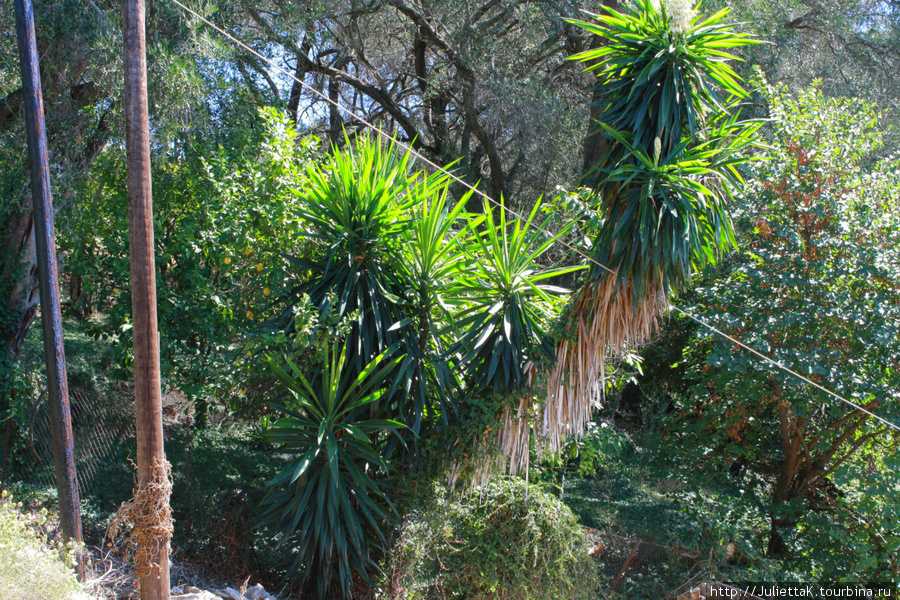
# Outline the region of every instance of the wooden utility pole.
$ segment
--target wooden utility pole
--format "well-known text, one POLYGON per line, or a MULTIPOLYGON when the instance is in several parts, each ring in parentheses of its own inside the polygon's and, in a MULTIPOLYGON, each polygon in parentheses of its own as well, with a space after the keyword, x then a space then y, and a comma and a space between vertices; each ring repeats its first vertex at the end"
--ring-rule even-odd
MULTIPOLYGON (((147 92, 145 13, 144 0, 124 0, 123 13, 124 41, 124 107, 125 111, 128 211, 130 235, 130 253, 134 358, 135 400, 138 469, 138 487, 135 500, 135 529, 142 527, 142 521, 151 523, 159 515, 141 514, 142 506, 159 505, 160 500, 168 512, 168 491, 163 499, 155 498, 153 502, 145 502, 147 496, 152 496, 164 479, 168 483, 168 472, 165 460, 162 420, 159 346, 157 314, 148 103, 147 92)), ((138 575, 142 600, 170 600, 168 541, 152 534, 155 528, 148 526, 149 535, 138 538, 138 575), (141 553, 145 556, 145 569, 141 565, 141 553)))
POLYGON ((40 302, 51 422, 51 434, 62 532, 67 539, 80 543, 82 539, 82 527, 76 471, 61 317, 53 214, 47 143, 32 1, 28 0, 15 0, 15 13, 23 89, 27 142, 30 159, 34 225, 39 279, 40 302))

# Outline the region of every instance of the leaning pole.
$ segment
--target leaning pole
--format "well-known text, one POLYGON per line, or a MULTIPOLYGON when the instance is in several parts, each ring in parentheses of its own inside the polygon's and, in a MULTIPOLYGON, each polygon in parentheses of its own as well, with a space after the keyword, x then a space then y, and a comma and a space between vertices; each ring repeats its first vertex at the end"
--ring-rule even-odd
POLYGON ((15 0, 15 15, 23 90, 27 141, 30 163, 36 250, 39 274, 39 289, 51 425, 51 435, 62 533, 67 539, 82 543, 82 529, 78 487, 77 482, 61 315, 54 224, 47 142, 32 1, 28 0, 15 0))
POLYGON ((169 539, 171 535, 171 513, 169 505, 170 482, 170 468, 165 459, 162 419, 159 346, 157 313, 150 151, 149 116, 147 94, 145 11, 144 0, 123 0, 124 51, 124 102, 126 134, 127 183, 134 355, 135 406, 138 470, 138 479, 132 515, 138 547, 136 562, 141 600, 170 600, 169 562, 169 539))

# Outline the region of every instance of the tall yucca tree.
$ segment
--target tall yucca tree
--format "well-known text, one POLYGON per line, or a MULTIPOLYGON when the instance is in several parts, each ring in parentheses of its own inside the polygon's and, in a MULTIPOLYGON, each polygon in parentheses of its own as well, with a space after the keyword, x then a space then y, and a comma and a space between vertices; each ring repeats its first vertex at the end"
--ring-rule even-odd
MULTIPOLYGON (((553 342, 546 329, 564 307, 569 290, 550 284, 553 279, 583 268, 579 266, 560 267, 541 264, 541 260, 568 228, 547 237, 539 221, 542 206, 539 200, 526 220, 508 220, 504 206, 496 210, 486 203, 480 216, 467 215, 468 225, 464 240, 467 267, 456 272, 454 283, 447 290, 448 300, 458 308, 454 320, 447 329, 461 333, 451 348, 454 366, 461 372, 462 394, 470 398, 491 395, 505 399, 501 408, 497 443, 507 460, 510 473, 514 474, 528 466, 534 398, 533 378, 541 367, 555 358, 553 342)), ((483 483, 492 470, 490 457, 476 468, 472 484, 483 483)), ((457 475, 451 474, 451 484, 457 475)))
POLYGON ((584 286, 574 300, 563 339, 557 350, 557 364, 549 375, 543 432, 555 449, 567 433, 579 433, 590 418, 591 405, 602 398, 606 357, 638 346, 650 336, 660 316, 668 310, 668 296, 688 282, 693 271, 710 262, 734 239, 728 206, 734 188, 743 183, 737 166, 748 159, 747 147, 753 145, 759 123, 739 120, 737 104, 748 96, 728 61, 738 59, 727 51, 758 42, 736 32, 726 9, 704 18, 696 12, 690 0, 635 0, 618 11, 607 8, 590 22, 571 21, 607 42, 603 46, 575 55, 573 59, 591 64, 586 70, 596 72, 606 93, 599 128, 611 141, 609 153, 594 166, 603 221, 593 245, 591 271, 584 286))
POLYGON ((397 146, 360 138, 321 163, 309 165, 304 185, 294 191, 303 227, 314 249, 307 257, 289 257, 297 268, 298 284, 289 295, 288 305, 276 324, 290 334, 294 333, 295 305, 307 296, 320 313, 352 320, 346 343, 347 369, 358 374, 379 354, 397 345, 402 348, 403 359, 394 367, 390 391, 369 407, 372 412, 401 419, 413 432, 408 443, 400 446, 397 439, 385 451, 410 449, 403 459, 416 460, 418 434, 427 415, 448 415, 453 405, 447 392, 453 388, 453 375, 443 358, 443 343, 439 334, 448 316, 442 297, 444 289, 466 262, 458 237, 465 221, 464 210, 469 194, 454 204, 448 201, 449 177, 415 170, 410 152, 401 152, 397 146))

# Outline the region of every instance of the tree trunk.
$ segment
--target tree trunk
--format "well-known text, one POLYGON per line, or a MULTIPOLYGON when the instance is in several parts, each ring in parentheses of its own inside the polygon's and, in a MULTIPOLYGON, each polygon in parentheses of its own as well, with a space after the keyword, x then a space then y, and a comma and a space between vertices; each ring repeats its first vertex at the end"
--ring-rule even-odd
MULTIPOLYGON (((341 145, 343 132, 344 123, 339 110, 335 104, 329 103, 329 116, 328 135, 330 143, 337 147, 341 145)), ((334 103, 339 102, 339 83, 332 78, 328 82, 327 86, 329 99, 334 103)))
MULTIPOLYGON (((169 469, 164 452, 162 418, 159 345, 156 303, 155 267, 146 61, 145 12, 143 0, 125 0, 123 16, 124 36, 124 104, 126 121, 127 181, 134 348, 134 364, 138 483, 137 495, 150 504, 144 514, 134 514, 135 530, 149 523, 168 530, 171 525, 169 469)), ((170 593, 169 568, 169 535, 156 533, 157 528, 145 530, 146 536, 139 536, 140 543, 136 560, 142 600, 168 600, 170 593)), ((136 502, 136 510, 141 510, 143 503, 136 502)))
MULTIPOLYGON (((598 183, 598 174, 595 167, 609 151, 611 147, 611 142, 599 128, 598 121, 603 113, 604 92, 600 80, 592 74, 589 75, 594 79, 595 84, 591 91, 591 99, 589 107, 589 115, 587 131, 582 146, 582 184, 592 187, 598 183)), ((597 48, 602 42, 600 36, 593 36, 590 45, 591 49, 597 48)), ((618 8, 618 0, 603 0, 603 5, 610 8, 618 8)))
POLYGON ((771 525, 767 551, 769 555, 778 556, 786 554, 788 549, 779 530, 782 527, 793 527, 797 524, 791 519, 784 516, 781 512, 788 501, 797 496, 798 478, 802 478, 801 473, 802 458, 801 453, 802 438, 805 430, 805 419, 793 415, 787 402, 780 399, 781 395, 779 383, 775 382, 775 401, 778 407, 779 420, 784 456, 784 460, 773 490, 772 505, 771 525))

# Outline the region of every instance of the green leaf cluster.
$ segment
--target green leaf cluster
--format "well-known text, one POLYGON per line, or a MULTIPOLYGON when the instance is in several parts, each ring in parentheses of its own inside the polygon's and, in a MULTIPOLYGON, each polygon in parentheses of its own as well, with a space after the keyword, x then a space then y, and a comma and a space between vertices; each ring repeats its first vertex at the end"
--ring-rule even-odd
POLYGON ((390 399, 393 411, 418 434, 426 414, 448 416, 454 410, 452 398, 488 390, 511 392, 526 385, 526 366, 552 356, 553 350, 544 330, 559 309, 566 290, 549 284, 547 280, 576 269, 541 265, 540 260, 557 238, 542 238, 531 223, 540 216, 539 202, 526 222, 508 219, 504 210, 485 205, 483 214, 468 214, 464 209, 470 194, 453 203, 448 197, 449 178, 412 170, 409 154, 399 153, 395 147, 362 140, 321 164, 310 164, 304 186, 295 189, 303 233, 313 246, 306 257, 289 257, 296 269, 298 283, 285 297, 288 306, 276 323, 290 335, 296 330, 293 309, 307 295, 322 314, 333 311, 337 318, 355 315, 347 338, 351 367, 359 372, 376 355, 397 344, 404 354, 395 374, 395 390, 390 399))
POLYGON ((431 495, 408 518, 393 549, 390 574, 400 599, 447 600, 453 598, 515 600, 535 600, 549 598, 596 598, 596 574, 583 532, 569 508, 557 499, 535 486, 518 479, 501 479, 491 483, 469 497, 453 498, 445 489, 436 485, 431 495))
MULTIPOLYGON (((335 574, 346 597, 354 572, 365 577, 377 567, 372 557, 378 552, 389 515, 379 510, 390 504, 385 489, 396 466, 420 467, 425 434, 432 439, 481 438, 496 425, 512 393, 530 388, 536 364, 554 357, 547 330, 563 306, 566 290, 551 284, 551 279, 578 269, 541 263, 557 238, 539 233, 540 202, 526 220, 510 219, 504 209, 484 205, 483 213, 472 214, 464 210, 472 194, 451 200, 448 176, 413 169, 411 156, 393 145, 360 138, 305 168, 301 185, 289 187, 298 219, 301 254, 284 256, 293 267, 292 286, 277 300, 284 309, 272 322, 296 348, 305 348, 295 363, 288 354, 284 367, 271 363, 293 397, 279 409, 288 415, 269 430, 268 439, 300 457, 270 483, 272 520, 284 541, 298 546, 296 565, 319 577, 324 595, 335 574), (329 355, 328 362, 310 356, 309 350, 329 355)), ((453 458, 447 446, 431 455, 442 469, 453 458)))
POLYGON ((329 348, 327 363, 309 381, 298 366, 288 361, 289 372, 270 358, 270 367, 290 392, 290 398, 278 410, 286 415, 266 431, 265 439, 279 446, 281 451, 298 455, 271 481, 262 524, 273 523, 281 536, 280 544, 290 540, 297 550, 292 570, 305 566, 305 580, 315 575, 320 597, 325 597, 335 578, 340 582, 342 596, 349 597, 354 573, 368 579, 368 573, 379 570, 373 551, 385 542, 383 523, 392 504, 386 492, 386 481, 375 474, 386 474, 390 467, 378 451, 376 440, 383 432, 403 430, 404 424, 393 420, 369 418, 369 408, 384 396, 391 372, 401 358, 391 360, 384 354, 377 357, 356 376, 346 366, 347 354, 342 346, 329 348))
POLYGON ((633 283, 636 301, 660 286, 666 291, 683 286, 697 268, 714 262, 718 251, 735 242, 728 205, 735 188, 743 183, 738 167, 748 159, 743 150, 754 144, 759 123, 740 120, 736 104, 748 96, 728 61, 738 59, 727 51, 757 42, 735 31, 735 26, 727 21, 727 8, 707 17, 696 16, 685 33, 674 33, 666 3, 638 0, 616 9, 607 8, 591 22, 572 21, 603 40, 602 45, 571 57, 589 65, 586 70, 598 73, 602 88, 602 111, 597 130, 609 140, 610 150, 594 167, 604 220, 594 245, 593 257, 606 268, 592 268, 593 277, 603 279, 611 271, 617 272, 620 281, 633 283))

